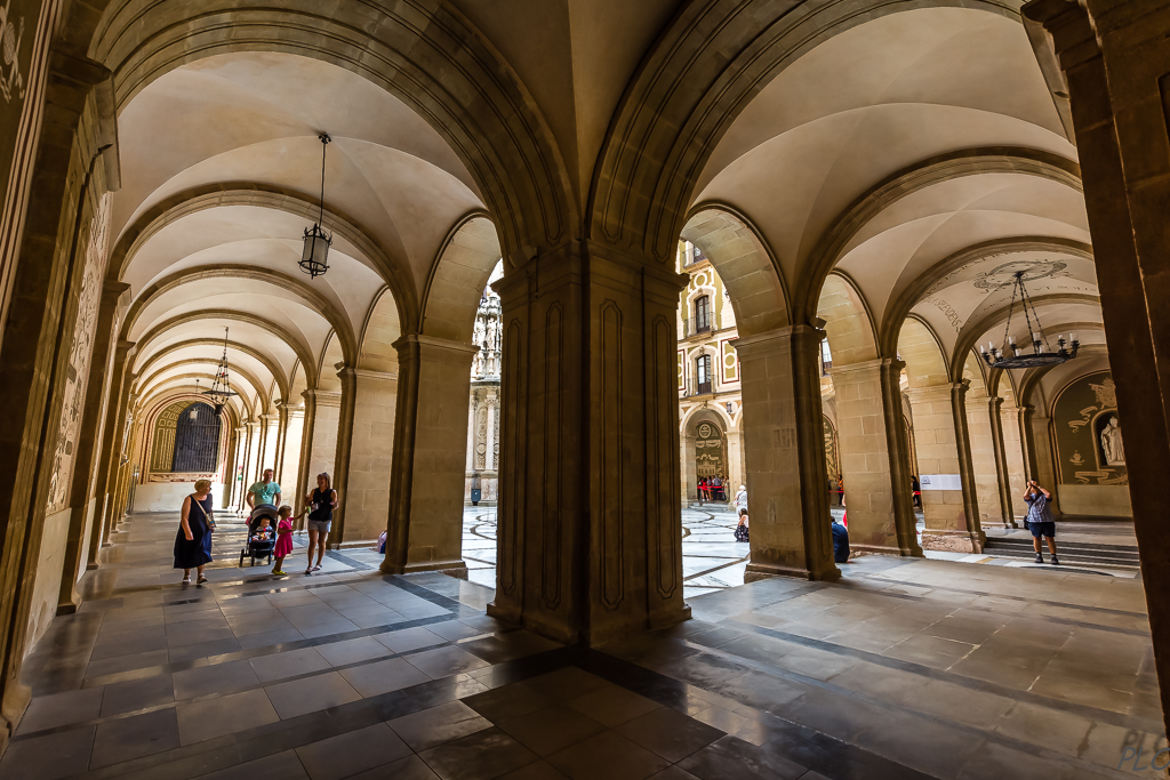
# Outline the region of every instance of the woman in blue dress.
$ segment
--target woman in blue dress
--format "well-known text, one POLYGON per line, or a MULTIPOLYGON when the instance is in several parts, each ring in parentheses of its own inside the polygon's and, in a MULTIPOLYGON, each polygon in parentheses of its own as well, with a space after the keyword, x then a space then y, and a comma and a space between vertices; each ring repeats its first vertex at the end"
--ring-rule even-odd
POLYGON ((210 494, 211 484, 210 480, 199 480, 194 484, 195 492, 184 499, 181 511, 181 520, 174 547, 174 568, 184 570, 183 584, 190 584, 190 569, 197 568, 197 584, 201 585, 205 582, 204 565, 212 560, 211 552, 212 534, 214 529, 213 512, 213 500, 210 494))

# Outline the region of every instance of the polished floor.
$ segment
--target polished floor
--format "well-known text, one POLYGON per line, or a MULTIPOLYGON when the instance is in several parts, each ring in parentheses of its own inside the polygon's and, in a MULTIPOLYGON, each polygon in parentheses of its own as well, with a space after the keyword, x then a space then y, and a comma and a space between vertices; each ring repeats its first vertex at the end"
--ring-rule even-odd
POLYGON ((596 650, 565 648, 483 616, 491 588, 439 575, 382 577, 372 550, 332 552, 323 572, 272 579, 263 567, 237 567, 242 526, 222 523, 208 585, 182 587, 169 566, 174 516, 139 515, 128 520, 85 585, 89 598, 77 614, 58 618, 26 664, 34 699, 0 766, 2 778, 108 777, 147 778, 675 778, 1070 778, 1142 776, 1163 732, 1140 581, 1054 568, 1011 568, 870 556, 846 565, 844 582, 830 585, 778 578, 690 597, 695 619, 674 629, 596 650))

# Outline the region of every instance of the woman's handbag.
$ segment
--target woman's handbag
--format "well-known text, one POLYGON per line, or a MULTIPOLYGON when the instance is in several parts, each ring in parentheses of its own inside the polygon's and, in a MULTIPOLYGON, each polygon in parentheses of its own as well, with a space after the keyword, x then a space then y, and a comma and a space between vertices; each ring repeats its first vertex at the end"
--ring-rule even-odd
POLYGON ((216 527, 215 522, 202 506, 200 502, 192 498, 192 504, 199 508, 205 519, 207 526, 210 531, 215 531, 216 527))

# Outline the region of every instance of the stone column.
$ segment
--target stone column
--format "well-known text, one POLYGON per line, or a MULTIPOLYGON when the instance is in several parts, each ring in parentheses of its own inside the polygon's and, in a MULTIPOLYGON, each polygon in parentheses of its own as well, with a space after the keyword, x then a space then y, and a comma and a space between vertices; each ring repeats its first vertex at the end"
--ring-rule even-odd
MULTIPOLYGON (((1002 423, 1003 411, 1003 399, 997 396, 988 398, 989 421, 993 443, 1000 518, 1005 528, 1017 528, 1014 518, 1011 491, 1015 483, 1010 472, 1007 452, 1005 444, 1005 431, 1002 423)), ((1022 480, 1019 484, 1022 490, 1022 480)))
POLYGON ((676 317, 678 293, 685 279, 667 269, 666 261, 647 263, 606 247, 581 241, 538 256, 497 284, 503 303, 503 355, 498 587, 489 613, 564 641, 599 642, 634 631, 673 624, 690 616, 683 602, 679 488, 676 317))
POLYGON ((980 530, 985 522, 992 521, 997 524, 1002 523, 1001 500, 997 445, 990 421, 989 412, 991 400, 980 387, 970 392, 965 400, 966 418, 969 434, 969 447, 974 488, 979 516, 980 530))
POLYGON ((76 452, 68 501, 71 509, 58 602, 58 613, 71 613, 77 609, 76 583, 83 568, 82 562, 89 549, 87 535, 101 537, 94 524, 97 512, 90 489, 100 448, 100 425, 107 397, 116 401, 120 387, 102 384, 112 368, 111 355, 114 351, 113 326, 119 299, 131 286, 121 282, 106 282, 94 324, 94 337, 81 420, 74 446, 76 452))
POLYGON ((348 475, 351 440, 355 413, 356 377, 351 369, 339 362, 336 366, 341 385, 340 402, 335 443, 332 487, 338 491, 339 500, 338 507, 334 510, 332 530, 328 542, 331 547, 338 547, 342 538, 344 518, 348 503, 348 475))
POLYGON ((260 477, 259 467, 262 456, 263 427, 260 421, 250 420, 243 423, 246 430, 247 443, 245 455, 244 492, 242 499, 244 501, 243 508, 247 510, 246 496, 248 487, 260 477))
POLYGON ((908 555, 922 555, 916 536, 909 467, 898 379, 905 364, 900 360, 879 359, 851 365, 834 365, 831 371, 837 406, 837 427, 841 467, 845 483, 851 547, 875 552, 908 555))
POLYGON ((681 499, 681 506, 688 507, 695 494, 695 486, 697 482, 695 440, 684 431, 680 431, 681 485, 680 495, 681 499))
POLYGON ((278 440, 280 422, 279 415, 275 413, 265 413, 260 415, 259 429, 260 441, 258 450, 259 454, 256 471, 258 479, 265 469, 272 468, 275 475, 278 440))
POLYGON ((295 509, 299 495, 298 491, 301 485, 301 478, 303 443, 306 417, 304 406, 286 408, 287 418, 284 434, 282 438, 282 452, 278 477, 284 492, 283 501, 295 509))
POLYGON ((1166 229, 1166 205, 1170 200, 1170 147, 1167 124, 1170 87, 1170 51, 1164 34, 1170 23, 1170 10, 1162 0, 1044 0, 1027 4, 1026 13, 1052 33, 1059 61, 1067 79, 1094 254, 1108 261, 1108 272, 1097 275, 1113 377, 1116 382, 1135 525, 1165 719, 1170 724, 1170 557, 1170 538, 1165 534, 1162 501, 1166 462, 1170 462, 1170 364, 1170 330, 1166 302, 1170 297, 1170 236, 1166 229))
POLYGON ((1007 492, 1011 508, 1012 525, 1018 527, 1017 517, 1023 517, 1026 513, 1026 506, 1021 498, 1027 478, 1027 469, 1024 444, 1021 439, 1021 409, 1012 404, 1001 407, 1001 424, 1003 432, 1004 454, 1008 477, 1007 492))
POLYGON ((290 411, 287 400, 279 400, 276 402, 278 419, 274 462, 273 460, 274 477, 278 483, 283 484, 284 462, 290 415, 290 411))
POLYGON ((334 391, 308 390, 304 395, 306 400, 307 418, 312 423, 305 436, 306 444, 305 468, 298 500, 303 501, 304 496, 316 487, 316 476, 321 473, 329 473, 336 487, 338 440, 341 424, 341 413, 342 393, 334 391), (311 404, 312 416, 307 414, 311 404))
POLYGON ((315 483, 316 473, 312 469, 311 458, 315 433, 316 405, 316 390, 307 390, 302 393, 303 403, 303 421, 298 456, 297 477, 296 481, 294 499, 291 504, 294 508, 294 514, 298 514, 303 509, 305 496, 310 488, 310 482, 315 483))
POLYGON ((102 437, 102 447, 95 477, 97 510, 90 542, 88 558, 88 568, 97 568, 101 545, 105 545, 114 521, 113 495, 116 485, 117 468, 123 447, 126 416, 128 411, 130 382, 127 369, 134 356, 135 342, 119 340, 114 348, 115 352, 108 384, 110 397, 102 437))
POLYGON ((1027 460, 1028 479, 1034 480, 1051 491, 1052 496, 1050 508, 1055 518, 1060 519, 1061 513, 1051 433, 1051 418, 1032 405, 1026 405, 1021 408, 1021 428, 1026 444, 1025 449, 1027 460))
MULTIPOLYGON (((408 333, 395 343, 399 365, 397 415, 394 422, 393 467, 387 545, 382 571, 396 574, 416 571, 441 570, 466 576, 466 566, 461 556, 467 432, 463 427, 470 403, 470 370, 477 348, 467 344, 408 333)), ((491 422, 489 418, 485 466, 491 466, 491 422)))
POLYGON ((922 483, 922 501, 925 526, 921 543, 924 548, 973 553, 981 551, 983 542, 978 524, 977 501, 973 488, 964 398, 968 383, 963 382, 910 389, 908 394, 913 412, 915 438, 922 483), (934 486, 941 477, 943 490, 934 486))
POLYGON ((339 371, 343 385, 342 406, 337 448, 338 474, 334 484, 339 494, 339 508, 330 537, 330 546, 376 539, 386 527, 390 501, 392 456, 394 451, 395 412, 398 381, 396 374, 346 367, 339 371))
POLYGON ((744 430, 752 556, 744 578, 749 580, 771 575, 788 575, 814 579, 835 580, 841 575, 832 558, 830 518, 824 487, 826 482, 819 375, 820 343, 824 336, 820 320, 815 325, 799 325, 737 340, 734 345, 740 359, 742 399, 745 419, 751 420, 744 430))

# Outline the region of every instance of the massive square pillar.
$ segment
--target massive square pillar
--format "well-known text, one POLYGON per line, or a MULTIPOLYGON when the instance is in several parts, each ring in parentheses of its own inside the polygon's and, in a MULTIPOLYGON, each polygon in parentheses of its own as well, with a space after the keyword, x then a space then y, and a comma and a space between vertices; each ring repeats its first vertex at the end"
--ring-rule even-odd
POLYGON ((400 338, 395 344, 399 358, 398 400, 394 436, 393 468, 386 556, 381 569, 387 573, 439 570, 465 574, 466 568, 461 556, 463 498, 464 494, 471 364, 477 348, 466 344, 412 334, 400 338))
POLYGON ((683 602, 682 581, 675 311, 683 279, 661 263, 648 262, 584 241, 538 256, 497 283, 504 314, 498 568, 496 597, 488 612, 563 641, 599 642, 635 631, 672 624, 690 615, 683 602))
POLYGON ((974 488, 964 397, 969 383, 965 380, 957 383, 913 388, 908 392, 914 421, 914 431, 922 488, 922 501, 925 526, 922 537, 923 548, 962 552, 981 552, 984 540, 978 521, 978 506, 974 488))
POLYGON ((342 402, 337 443, 337 474, 333 483, 339 494, 339 507, 329 542, 331 546, 375 540, 386 527, 390 501, 390 487, 398 381, 397 374, 345 367, 339 371, 343 386, 342 402))
POLYGON ((832 376, 836 400, 842 474, 845 481, 851 547, 876 552, 918 556, 922 554, 916 538, 907 444, 904 432, 899 375, 905 364, 899 360, 880 359, 844 366, 833 365, 832 376))

